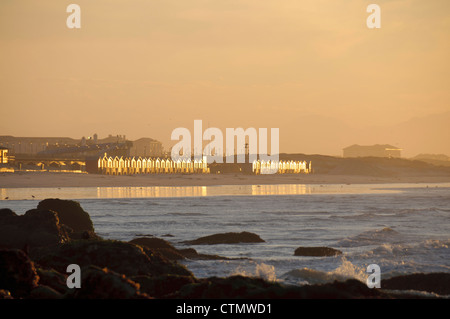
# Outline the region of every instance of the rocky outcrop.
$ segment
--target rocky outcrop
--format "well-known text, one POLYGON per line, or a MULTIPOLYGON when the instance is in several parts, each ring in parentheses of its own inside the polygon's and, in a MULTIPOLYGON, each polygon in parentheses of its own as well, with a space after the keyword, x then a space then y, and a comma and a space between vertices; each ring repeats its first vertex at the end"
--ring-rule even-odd
POLYGON ((43 285, 49 287, 55 291, 61 294, 65 294, 68 290, 68 288, 66 282, 66 276, 61 273, 60 273, 53 269, 49 269, 37 268, 37 273, 39 277, 39 285, 43 285))
POLYGON ((341 251, 333 248, 325 247, 300 247, 295 250, 294 255, 297 256, 309 256, 316 257, 331 256, 335 256, 340 255, 343 253, 341 251))
POLYGON ((172 295, 177 293, 180 289, 186 285, 197 283, 198 281, 197 279, 191 276, 169 275, 165 275, 156 277, 146 276, 138 276, 130 278, 137 283, 139 283, 141 291, 147 294, 156 298, 170 298, 172 295))
POLYGON ((264 240, 260 238, 260 236, 256 234, 248 232, 242 232, 238 233, 232 232, 224 233, 216 234, 198 238, 198 239, 190 241, 185 241, 184 243, 192 245, 202 245, 223 244, 249 243, 257 243, 264 242, 264 240))
POLYGON ((166 258, 170 260, 181 260, 185 259, 206 260, 228 260, 228 258, 216 255, 202 254, 198 253, 195 249, 191 248, 179 249, 175 248, 172 244, 165 240, 159 238, 151 237, 141 237, 131 240, 130 243, 131 243, 148 248, 151 250, 154 250, 161 254, 166 258))
POLYGON ((174 298, 199 299, 342 299, 365 298, 389 298, 389 295, 377 289, 370 289, 364 284, 356 280, 348 280, 344 282, 336 282, 328 284, 307 286, 288 286, 273 282, 269 282, 259 278, 254 278, 239 276, 233 276, 225 278, 219 278, 215 277, 200 280, 198 283, 189 284, 182 287, 177 293, 173 295, 174 298))
POLYGON ((69 237, 65 229, 61 225, 57 213, 49 210, 39 209, 33 209, 28 211, 23 215, 18 215, 8 209, 4 209, 0 211, 0 247, 23 249, 61 244, 69 241, 69 237))
POLYGON ((115 272, 129 276, 149 275, 154 276, 169 274, 192 276, 192 274, 184 267, 165 258, 157 252, 144 247, 125 242, 110 240, 80 240, 70 242, 55 248, 44 248, 32 251, 31 257, 42 267, 48 269, 54 269, 61 273, 65 273, 66 269, 69 264, 76 264, 83 268, 92 265, 102 268, 107 268, 115 272))
POLYGON ((159 238, 151 237, 153 238, 143 237, 139 237, 141 238, 136 238, 130 241, 130 243, 148 248, 148 249, 157 251, 166 258, 170 260, 181 260, 185 258, 174 246, 167 241, 159 238))
POLYGON ((9 215, 9 217, 16 216, 16 213, 10 209, 8 208, 2 208, 4 209, 0 209, 0 218, 4 217, 8 217, 9 215))
POLYGON ((440 295, 450 295, 450 273, 431 273, 427 274, 419 273, 414 274, 404 275, 382 280, 381 285, 381 289, 400 290, 409 290, 422 291, 439 294, 440 295))
POLYGON ((65 296, 65 298, 72 299, 148 299, 151 297, 146 294, 141 292, 139 285, 124 275, 115 272, 106 268, 101 268, 94 266, 89 266, 82 269, 81 284, 81 288, 71 289, 65 296))
POLYGON ((217 255, 206 254, 198 253, 195 249, 191 248, 186 248, 182 249, 178 249, 178 252, 183 255, 186 259, 199 260, 231 260, 244 259, 248 259, 246 258, 230 258, 217 255))
POLYGON ((27 297, 30 299, 62 299, 63 295, 52 288, 48 286, 44 285, 39 285, 31 291, 29 296, 27 297))
POLYGON ((81 206, 78 202, 72 200, 50 199, 46 199, 38 203, 37 209, 42 209, 51 210, 57 212, 59 219, 61 224, 65 225, 70 228, 69 233, 71 238, 78 239, 87 239, 95 237, 95 232, 92 220, 91 220, 89 215, 81 206))
POLYGON ((9 291, 14 298, 21 297, 27 297, 33 289, 37 287, 38 285, 39 278, 34 264, 23 251, 16 249, 0 249, 0 289, 9 291))
MULTIPOLYGON (((215 299, 219 298, 264 299, 297 299, 302 298, 317 299, 392 298, 431 298, 423 294, 411 294, 409 290, 425 291, 441 295, 450 295, 450 274, 445 273, 405 275, 382 280, 382 289, 370 289, 363 283, 356 280, 350 280, 318 285, 290 286, 258 278, 235 276, 224 278, 215 277, 202 279, 195 278, 190 271, 175 261, 186 258, 197 259, 223 259, 223 257, 200 254, 192 248, 178 249, 168 242, 158 238, 138 238, 129 242, 103 240, 97 237, 92 229, 84 229, 87 239, 69 239, 65 226, 60 222, 59 213, 46 209, 37 209, 31 210, 20 216, 9 209, 0 209, 0 299, 61 299, 65 298, 86 299, 135 299, 150 298, 215 299), (68 288, 66 283, 67 275, 66 269, 69 264, 78 264, 81 268, 81 288, 68 288)), ((218 234, 199 238, 188 243, 195 244, 226 244, 263 242, 257 234, 243 232, 218 234)), ((294 254, 304 256, 335 256, 343 253, 335 249, 327 247, 299 247, 294 254)), ((72 231, 72 225, 66 227, 72 231)))

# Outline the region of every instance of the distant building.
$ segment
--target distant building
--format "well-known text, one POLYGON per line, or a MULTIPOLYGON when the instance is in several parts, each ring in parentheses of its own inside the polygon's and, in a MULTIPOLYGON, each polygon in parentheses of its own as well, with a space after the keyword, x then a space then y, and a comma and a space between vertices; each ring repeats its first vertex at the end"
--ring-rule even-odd
POLYGON ((367 146, 363 146, 354 144, 343 149, 343 157, 378 157, 401 158, 401 149, 397 147, 391 145, 385 144, 381 145, 379 144, 367 146))
POLYGON ((107 152, 111 156, 121 156, 126 157, 130 156, 143 157, 163 157, 163 151, 162 142, 149 138, 142 138, 133 142, 126 139, 126 135, 110 135, 104 138, 100 139, 96 133, 91 136, 84 136, 79 139, 75 139, 64 137, 28 137, 0 136, 0 147, 8 149, 9 156, 16 156, 20 158, 26 157, 63 158, 97 158, 107 152))
POLYGON ((139 157, 161 157, 163 154, 163 148, 162 143, 158 141, 151 138, 142 138, 132 142, 132 146, 130 149, 130 153, 129 151, 130 156, 139 157))
POLYGON ((0 136, 0 147, 5 147, 9 149, 9 153, 13 155, 20 154, 31 154, 29 155, 37 154, 41 152, 46 150, 49 145, 58 145, 60 146, 76 144, 79 140, 78 141, 71 138, 61 137, 24 137, 4 136, 0 136))
POLYGON ((8 162, 8 149, 4 147, 1 147, 0 145, 0 164, 7 164, 8 162))

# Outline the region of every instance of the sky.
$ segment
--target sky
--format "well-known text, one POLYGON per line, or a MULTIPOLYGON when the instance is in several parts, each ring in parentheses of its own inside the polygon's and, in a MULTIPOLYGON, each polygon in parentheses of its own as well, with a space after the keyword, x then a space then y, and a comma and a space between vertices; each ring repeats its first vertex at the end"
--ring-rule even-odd
POLYGON ((280 128, 280 152, 315 154, 341 155, 344 147, 354 144, 391 144, 402 148, 405 155, 413 156, 419 153, 450 153, 450 58, 450 1, 446 0, 282 0, 77 0, 65 1, 1 0, 0 5, 0 135, 86 137, 97 133, 100 138, 120 134, 132 140, 148 136, 160 140, 166 149, 177 142, 170 140, 171 132, 180 126, 193 130, 194 120, 203 120, 203 127, 234 128, 280 128), (66 7, 73 2, 81 7, 81 29, 68 29, 66 7), (366 7, 373 2, 381 7, 381 29, 368 29, 366 7))

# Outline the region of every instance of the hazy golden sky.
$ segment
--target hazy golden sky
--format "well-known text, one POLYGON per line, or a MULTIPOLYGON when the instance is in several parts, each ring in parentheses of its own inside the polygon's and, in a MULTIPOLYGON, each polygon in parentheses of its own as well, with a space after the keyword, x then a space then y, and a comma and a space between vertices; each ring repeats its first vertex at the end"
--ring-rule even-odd
POLYGON ((203 0, 77 0, 69 1, 1 0, 0 7, 0 135, 31 136, 64 136, 78 138, 96 133, 100 136, 124 134, 129 138, 152 137, 161 141, 168 149, 172 130, 181 126, 193 129, 193 119, 201 119, 206 127, 280 127, 280 151, 340 155, 342 148, 351 144, 388 143, 403 147, 408 156, 421 152, 450 153, 449 139, 450 115, 450 0, 203 0), (81 29, 68 29, 66 8, 71 2, 81 6, 81 29), (381 6, 381 29, 368 29, 366 8, 371 2, 381 6), (409 134, 410 127, 420 127, 409 134))

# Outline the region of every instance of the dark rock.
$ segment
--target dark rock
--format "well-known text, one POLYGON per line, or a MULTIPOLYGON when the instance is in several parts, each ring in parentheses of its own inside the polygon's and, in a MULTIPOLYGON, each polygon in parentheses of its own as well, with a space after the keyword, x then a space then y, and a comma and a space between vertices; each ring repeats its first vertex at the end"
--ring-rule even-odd
POLYGON ((167 259, 156 251, 130 243, 111 240, 78 240, 51 249, 47 248, 42 248, 31 253, 33 259, 42 267, 48 269, 52 268, 61 273, 66 273, 67 266, 70 264, 77 264, 81 267, 86 267, 92 265, 102 268, 106 267, 115 272, 129 276, 148 275, 156 276, 166 274, 173 274, 193 276, 185 267, 178 264, 167 259))
POLYGON ((130 241, 130 243, 147 247, 147 248, 156 249, 171 249, 175 250, 176 249, 172 244, 165 240, 158 238, 154 237, 150 238, 146 237, 142 237, 140 238, 136 238, 130 241))
POLYGON ((419 273, 415 273, 417 274, 412 274, 393 277, 388 279, 383 279, 381 282, 381 289, 400 290, 413 290, 434 293, 441 295, 450 295, 450 273, 431 273, 427 274, 419 273))
POLYGON ((295 250, 294 255, 297 256, 311 256, 315 257, 330 256, 335 256, 340 255, 343 253, 341 251, 333 248, 325 247, 300 247, 295 250))
POLYGON ((179 249, 176 248, 169 242, 159 238, 151 238, 146 237, 142 238, 137 238, 130 241, 130 243, 146 247, 152 250, 155 250, 160 253, 166 258, 170 260, 196 259, 199 260, 227 260, 228 258, 216 255, 200 254, 193 248, 179 249))
POLYGON ((97 240, 101 240, 102 238, 95 233, 96 232, 85 230, 87 231, 75 232, 69 227, 65 225, 62 226, 66 226, 68 229, 68 233, 70 238, 74 240, 81 240, 79 239, 86 240, 91 240, 89 239, 97 240))
POLYGON ((22 298, 28 296, 32 289, 36 288, 39 280, 34 264, 23 251, 16 249, 0 249, 0 289, 9 290, 14 298, 22 298))
POLYGON ((243 259, 247 259, 245 258, 229 258, 217 255, 204 254, 198 253, 195 249, 191 248, 187 248, 185 249, 179 249, 178 252, 188 259, 199 260, 230 260, 243 259))
POLYGON ((0 289, 0 300, 5 299, 14 299, 11 295, 11 294, 8 290, 2 289, 0 289))
POLYGON ((66 282, 66 276, 61 273, 60 273, 53 269, 47 270, 48 269, 37 268, 37 273, 39 277, 39 285, 44 285, 49 287, 62 294, 66 293, 68 289, 66 282))
POLYGON ((17 216, 15 212, 8 208, 2 208, 4 209, 0 209, 0 218, 9 216, 9 217, 13 216, 17 216))
POLYGON ((50 199, 46 199, 38 203, 38 209, 44 209, 51 210, 57 212, 61 223, 66 225, 72 229, 76 233, 80 232, 89 231, 94 232, 94 227, 89 215, 87 212, 85 212, 78 202, 72 200, 50 199))
POLYGON ((28 297, 30 299, 62 299, 63 295, 52 288, 44 285, 39 285, 39 286, 33 289, 28 297))
POLYGON ((328 284, 308 286, 288 286, 273 282, 268 282, 262 279, 239 276, 234 276, 226 278, 220 278, 214 277, 201 280, 195 283, 183 286, 178 292, 173 295, 174 298, 199 299, 343 299, 366 298, 391 298, 391 296, 376 289, 371 289, 359 281, 355 280, 348 280, 345 282, 336 282, 328 284))
POLYGON ((185 259, 183 255, 179 253, 179 251, 168 242, 162 239, 153 237, 152 238, 144 237, 140 237, 142 238, 137 238, 130 241, 130 243, 137 245, 146 247, 152 250, 155 250, 161 254, 166 258, 170 260, 180 260, 185 259))
POLYGON ((150 297, 144 293, 141 293, 139 285, 125 276, 126 275, 119 274, 107 268, 100 269, 102 268, 92 266, 81 269, 81 288, 72 288, 65 296, 65 298, 74 299, 150 299, 150 297))
POLYGON ((161 276, 154 277, 146 276, 139 276, 130 278, 135 282, 140 284, 141 291, 147 294, 156 298, 167 298, 171 295, 176 294, 183 286, 197 282, 196 279, 190 276, 168 275, 161 276))
POLYGON ((21 249, 25 247, 30 247, 30 248, 42 246, 55 245, 69 241, 69 238, 65 230, 61 226, 59 222, 58 216, 55 212, 48 210, 34 209, 28 211, 23 215, 19 215, 8 213, 4 214, 0 214, 0 247, 21 249))
POLYGON ((199 239, 184 242, 184 243, 193 245, 197 245, 208 244, 208 245, 215 244, 224 244, 247 243, 256 243, 265 242, 258 235, 253 233, 247 232, 243 232, 237 233, 232 232, 228 233, 223 233, 197 238, 199 239))

